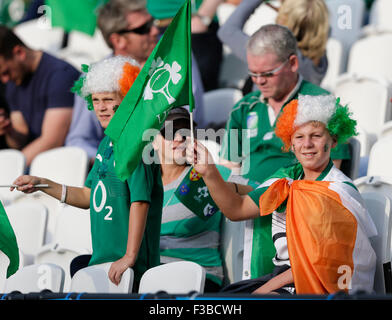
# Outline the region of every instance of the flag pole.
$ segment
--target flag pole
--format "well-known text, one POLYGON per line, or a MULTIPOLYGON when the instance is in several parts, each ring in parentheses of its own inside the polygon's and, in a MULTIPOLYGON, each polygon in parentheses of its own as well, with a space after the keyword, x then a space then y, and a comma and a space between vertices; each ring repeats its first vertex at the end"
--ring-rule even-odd
POLYGON ((187 24, 188 32, 187 31, 188 39, 188 62, 189 92, 188 91, 189 99, 190 123, 191 137, 191 143, 193 146, 194 142, 193 114, 194 106, 194 101, 192 85, 192 60, 191 39, 191 21, 192 15, 191 0, 188 0, 187 20, 187 24))

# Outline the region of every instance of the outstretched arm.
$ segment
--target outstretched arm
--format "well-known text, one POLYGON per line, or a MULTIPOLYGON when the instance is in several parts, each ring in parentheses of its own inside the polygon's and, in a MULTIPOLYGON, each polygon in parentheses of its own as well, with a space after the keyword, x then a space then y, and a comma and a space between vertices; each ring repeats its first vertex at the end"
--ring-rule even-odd
MULTIPOLYGON (((32 193, 37 191, 41 191, 61 201, 62 193, 62 184, 57 183, 45 178, 27 175, 22 175, 15 180, 13 184, 17 185, 17 187, 11 187, 10 190, 12 191, 16 189, 25 193, 32 193), (38 184, 47 184, 49 187, 34 187, 38 184)), ((90 205, 90 195, 91 189, 86 187, 81 188, 77 187, 66 186, 66 192, 65 203, 70 205, 84 209, 88 209, 90 205)))
POLYGON ((203 176, 203 179, 207 186, 211 196, 224 215, 231 220, 236 221, 244 220, 258 217, 259 213, 259 209, 252 199, 248 196, 242 196, 235 191, 232 183, 224 181, 215 165, 211 156, 206 148, 196 140, 194 145, 192 146, 188 138, 187 149, 187 161, 194 165, 195 170, 203 176))

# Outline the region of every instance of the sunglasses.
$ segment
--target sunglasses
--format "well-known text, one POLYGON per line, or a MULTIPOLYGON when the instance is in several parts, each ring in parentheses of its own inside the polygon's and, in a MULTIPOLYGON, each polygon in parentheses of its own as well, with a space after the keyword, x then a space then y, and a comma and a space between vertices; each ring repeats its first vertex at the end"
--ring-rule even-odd
POLYGON ((160 130, 160 134, 162 135, 165 140, 169 141, 173 141, 177 134, 178 135, 179 134, 182 138, 182 140, 186 140, 186 137, 189 137, 191 134, 190 128, 189 127, 185 127, 181 126, 183 127, 173 128, 165 128, 165 127, 160 130))
POLYGON ((152 26, 156 24, 156 23, 155 19, 151 18, 151 19, 139 27, 132 29, 123 29, 116 32, 118 34, 123 34, 131 32, 134 33, 141 35, 147 34, 150 33, 152 26))
POLYGON ((281 65, 274 69, 270 71, 259 73, 254 73, 250 71, 248 71, 248 75, 252 77, 259 78, 259 77, 266 78, 271 78, 277 74, 285 65, 289 60, 288 58, 286 61, 281 64, 281 65))

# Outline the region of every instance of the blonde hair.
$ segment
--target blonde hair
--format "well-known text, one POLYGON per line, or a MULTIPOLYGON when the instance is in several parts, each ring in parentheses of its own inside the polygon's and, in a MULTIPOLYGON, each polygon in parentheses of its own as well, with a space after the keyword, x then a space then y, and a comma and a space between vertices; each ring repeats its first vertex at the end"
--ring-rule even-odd
POLYGON ((312 60, 318 60, 325 54, 327 41, 329 32, 329 16, 328 9, 324 1, 325 0, 285 0, 279 9, 278 15, 276 19, 277 23, 284 25, 290 29, 296 38, 298 47, 302 54, 312 60))

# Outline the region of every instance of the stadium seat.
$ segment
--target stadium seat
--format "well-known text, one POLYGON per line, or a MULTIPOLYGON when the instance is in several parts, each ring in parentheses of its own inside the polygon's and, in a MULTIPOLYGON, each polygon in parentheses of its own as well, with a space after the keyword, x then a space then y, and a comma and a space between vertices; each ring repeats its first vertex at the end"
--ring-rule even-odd
MULTIPOLYGON (((24 155, 21 151, 14 149, 2 149, 0 152, 0 185, 9 185, 13 183, 17 177, 24 174, 26 166, 26 160, 24 155)), ((19 196, 22 194, 15 191, 11 192, 8 187, 0 187, 0 199, 5 207, 9 204, 19 196)))
POLYGON ((392 167, 390 162, 392 157, 391 153, 392 151, 392 137, 387 136, 378 140, 373 146, 370 152, 369 158, 369 162, 367 174, 369 176, 376 176, 387 177, 392 178, 392 167))
POLYGON ((375 0, 370 10, 369 19, 369 25, 374 28, 376 32, 392 32, 392 22, 390 18, 390 14, 392 11, 392 1, 388 0, 375 0))
MULTIPOLYGON (((59 183, 71 186, 83 187, 88 171, 88 157, 86 151, 77 147, 66 146, 52 149, 41 153, 34 158, 30 167, 29 174, 35 176, 44 177, 59 183)), ((56 226, 56 219, 63 206, 57 199, 51 197, 40 191, 30 194, 26 194, 17 201, 24 201, 26 198, 44 204, 48 210, 48 222, 46 243, 52 242, 56 226)))
POLYGON ((74 30, 69 33, 68 43, 66 47, 60 50, 55 55, 71 64, 77 69, 81 72, 81 65, 85 64, 89 65, 90 64, 101 60, 110 55, 112 51, 107 45, 102 35, 101 31, 97 28, 93 36, 88 35, 84 33, 74 30))
POLYGON ((223 284, 226 285, 242 280, 242 269, 243 255, 244 233, 245 222, 239 221, 231 221, 223 216, 221 224, 221 251, 222 257, 224 261, 224 274, 225 276, 223 284))
POLYGON ((39 50, 43 50, 50 53, 55 55, 61 49, 64 33, 63 29, 59 27, 52 27, 49 21, 44 19, 46 17, 42 16, 41 18, 31 20, 18 24, 14 27, 14 31, 17 36, 28 46, 33 49, 39 50))
POLYGON ((357 40, 353 45, 350 51, 348 60, 347 71, 348 73, 359 74, 365 74, 369 76, 382 77, 386 79, 387 81, 392 82, 392 62, 390 58, 390 52, 392 52, 392 33, 386 33, 384 34, 378 34, 370 36, 357 40))
POLYGON ((74 275, 71 281, 71 286, 70 291, 73 292, 101 293, 131 293, 133 284, 134 277, 134 273, 132 268, 128 268, 122 275, 121 280, 118 286, 111 282, 108 275, 112 262, 105 263, 91 266, 78 270, 74 275))
POLYGON ((338 77, 342 72, 343 47, 341 42, 338 40, 333 38, 329 38, 327 42, 326 52, 328 60, 328 68, 326 73, 320 85, 321 87, 327 89, 325 90, 333 91, 334 86, 336 81, 338 77))
POLYGON ((362 196, 372 219, 376 226, 378 235, 370 238, 372 246, 376 253, 377 261, 374 288, 375 292, 379 294, 392 293, 391 255, 391 237, 392 219, 391 206, 392 202, 391 199, 381 194, 373 192, 363 192, 362 196))
POLYGON ((352 0, 329 0, 325 2, 329 11, 330 33, 330 37, 339 40, 342 44, 343 48, 342 69, 342 73, 346 70, 348 55, 353 44, 361 37, 365 14, 365 6, 364 1, 352 0))
POLYGON ((382 138, 388 136, 390 136, 392 133, 392 120, 385 122, 381 129, 379 137, 382 138))
POLYGON ((67 185, 82 187, 84 184, 88 171, 88 157, 86 151, 78 147, 65 146, 48 150, 37 155, 33 160, 31 164, 29 174, 47 178, 59 183, 63 183, 67 185))
POLYGON ((4 287, 6 279, 8 266, 9 266, 10 261, 8 257, 4 252, 0 250, 0 292, 4 292, 4 287))
POLYGON ((355 138, 352 138, 348 140, 350 150, 351 158, 350 160, 343 160, 340 168, 343 173, 353 180, 357 178, 358 177, 358 173, 360 161, 360 152, 361 146, 360 141, 355 138))
POLYGON ((176 262, 171 262, 148 269, 142 276, 139 287, 139 293, 149 293, 153 294, 160 291, 164 291, 170 294, 187 294, 193 291, 200 293, 204 292, 206 272, 203 267, 196 263, 188 261, 178 261, 176 262))
POLYGON ((66 205, 61 209, 57 218, 56 226, 53 241, 43 246, 36 255, 34 262, 37 263, 53 263, 62 267, 65 272, 65 278, 64 289, 68 290, 71 282, 70 273, 70 262, 76 257, 83 254, 92 254, 92 249, 90 223, 90 218, 89 209, 85 210, 66 205))
POLYGON ((354 74, 343 74, 338 79, 334 91, 335 97, 340 97, 342 106, 348 104, 349 109, 353 112, 353 117, 362 128, 368 133, 378 136, 384 123, 392 119, 392 109, 390 101, 390 98, 392 94, 391 85, 381 77, 362 76, 354 74))
POLYGON ((26 202, 14 203, 6 207, 8 217, 13 228, 20 251, 20 266, 23 266, 33 264, 35 256, 43 246, 46 232, 47 222, 47 208, 42 204, 30 201, 24 201, 26 202))
POLYGON ((248 77, 248 71, 247 64, 239 58, 233 54, 229 48, 225 44, 223 47, 223 56, 220 68, 219 75, 219 86, 222 88, 233 88, 240 89, 244 86, 245 82, 248 77))
POLYGON ((206 92, 203 97, 204 103, 204 111, 203 109, 204 118, 210 121, 210 128, 212 123, 216 125, 222 125, 222 127, 225 127, 226 121, 229 119, 230 113, 234 105, 242 98, 242 94, 241 90, 233 88, 221 88, 206 92))
POLYGON ((4 290, 5 293, 9 293, 13 291, 18 291, 22 293, 40 292, 43 290, 49 290, 55 293, 59 293, 63 292, 64 278, 64 272, 60 266, 49 264, 36 264, 23 267, 5 281, 4 290))

